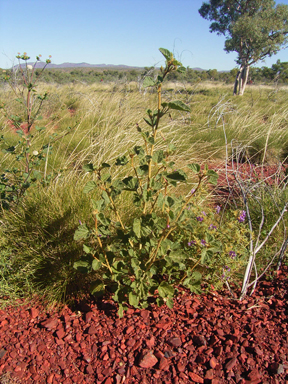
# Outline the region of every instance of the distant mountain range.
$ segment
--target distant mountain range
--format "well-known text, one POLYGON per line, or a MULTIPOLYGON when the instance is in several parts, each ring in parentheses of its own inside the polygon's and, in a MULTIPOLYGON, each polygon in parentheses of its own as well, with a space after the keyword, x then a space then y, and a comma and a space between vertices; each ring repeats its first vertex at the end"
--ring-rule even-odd
MULTIPOLYGON (((133 70, 131 69, 140 70, 144 68, 145 67, 129 66, 121 64, 117 65, 109 64, 91 64, 83 62, 81 63, 75 63, 65 62, 67 63, 57 64, 52 64, 52 63, 48 65, 48 68, 54 69, 75 68, 91 68, 108 69, 121 70, 119 69, 133 70)), ((37 62, 36 68, 42 68, 44 67, 46 63, 44 62, 37 62)), ((198 68, 193 68, 191 69, 199 71, 203 71, 205 70, 200 68, 196 67, 198 68)), ((27 64, 33 66, 35 62, 28 62, 27 64)), ((20 64, 22 65, 20 66, 24 68, 26 64, 20 64)), ((14 66, 18 68, 18 65, 14 66)))

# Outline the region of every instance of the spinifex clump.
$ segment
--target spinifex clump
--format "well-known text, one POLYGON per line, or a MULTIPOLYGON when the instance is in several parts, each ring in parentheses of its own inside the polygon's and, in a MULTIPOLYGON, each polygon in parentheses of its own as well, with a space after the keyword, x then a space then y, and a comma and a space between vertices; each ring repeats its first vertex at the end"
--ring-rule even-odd
MULTIPOLYGON (((187 208, 204 181, 215 183, 217 179, 216 172, 207 169, 201 170, 199 164, 190 164, 186 166, 198 176, 194 193, 186 197, 175 197, 173 190, 178 184, 187 182, 187 175, 183 170, 175 169, 174 163, 170 158, 175 149, 173 145, 169 144, 166 150, 156 149, 157 136, 162 118, 173 111, 189 112, 190 108, 181 101, 162 102, 162 84, 168 74, 175 71, 184 72, 185 68, 173 56, 168 50, 161 48, 160 51, 166 59, 166 65, 160 69, 160 75, 155 79, 146 76, 143 87, 155 87, 157 91, 157 106, 156 110, 148 109, 144 121, 149 130, 144 129, 137 125, 137 129, 144 142, 144 146, 135 146, 130 152, 117 158, 115 166, 122 167, 129 176, 113 179, 110 171, 111 165, 107 163, 96 165, 89 163, 84 166, 84 170, 92 173, 93 179, 87 183, 84 192, 95 192, 102 197, 98 200, 90 199, 93 209, 94 227, 90 228, 85 224, 80 225, 74 235, 74 240, 85 240, 83 247, 86 256, 73 264, 76 269, 85 273, 94 272, 96 279, 91 285, 91 294, 102 295, 106 289, 113 292, 113 299, 119 303, 119 315, 123 314, 124 304, 128 303, 135 307, 147 307, 149 297, 157 295, 157 304, 165 303, 169 306, 173 307, 174 286, 179 283, 195 292, 200 292, 201 273, 195 271, 195 266, 209 254, 208 250, 200 243, 196 246, 197 252, 187 245, 193 231, 193 222, 195 214, 187 208), (137 207, 134 217, 126 217, 119 212, 120 197, 124 192, 133 194, 133 204, 137 207)), ((219 247, 213 245, 214 238, 211 233, 205 240, 205 246, 209 243, 210 253, 219 252, 219 247)))

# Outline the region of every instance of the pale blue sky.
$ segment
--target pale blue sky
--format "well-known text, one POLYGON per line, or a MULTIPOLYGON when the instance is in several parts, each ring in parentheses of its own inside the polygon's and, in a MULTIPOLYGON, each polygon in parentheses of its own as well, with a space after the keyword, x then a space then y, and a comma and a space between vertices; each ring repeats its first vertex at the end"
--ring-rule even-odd
MULTIPOLYGON (((122 64, 134 66, 149 66, 162 63, 162 56, 157 49, 161 47, 174 51, 177 57, 185 66, 198 67, 205 69, 230 70, 236 66, 235 60, 236 54, 228 54, 223 50, 225 38, 209 31, 209 21, 202 19, 198 12, 203 0, 69 0, 0 0, 0 68, 8 68, 15 64, 15 55, 19 52, 27 52, 34 59, 36 55, 42 54, 44 60, 52 54, 52 63, 59 64, 65 62, 99 64, 122 64)), ((288 61, 288 48, 257 66, 267 65, 269 67, 279 59, 283 61, 288 61)), ((288 5, 288 0, 282 0, 275 3, 283 3, 288 5)))

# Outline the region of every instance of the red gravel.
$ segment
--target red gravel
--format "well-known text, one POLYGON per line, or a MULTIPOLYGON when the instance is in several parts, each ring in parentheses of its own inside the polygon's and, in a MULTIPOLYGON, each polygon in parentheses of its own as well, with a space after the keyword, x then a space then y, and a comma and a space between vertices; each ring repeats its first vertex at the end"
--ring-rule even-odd
POLYGON ((235 171, 237 168, 237 178, 243 182, 243 180, 255 183, 262 179, 269 186, 278 185, 283 188, 284 182, 287 181, 288 174, 287 173, 288 165, 261 165, 253 166, 246 163, 242 164, 227 164, 227 168, 225 171, 225 163, 220 163, 218 164, 211 164, 210 168, 216 171, 218 175, 218 179, 217 186, 213 188, 215 199, 220 203, 226 203, 228 198, 236 198, 241 196, 241 192, 238 184, 235 178, 235 171))
POLYGON ((10 307, 0 311, 0 383, 46 383, 50 384, 91 383, 103 383, 107 384, 134 383, 244 383, 288 383, 287 286, 287 267, 285 267, 275 280, 261 282, 252 297, 240 302, 215 293, 197 296, 186 291, 180 291, 172 310, 164 306, 160 308, 153 305, 147 310, 129 309, 121 320, 117 315, 117 308, 113 301, 91 302, 79 305, 74 311, 66 307, 59 312, 47 312, 41 304, 25 304, 18 307, 10 307))

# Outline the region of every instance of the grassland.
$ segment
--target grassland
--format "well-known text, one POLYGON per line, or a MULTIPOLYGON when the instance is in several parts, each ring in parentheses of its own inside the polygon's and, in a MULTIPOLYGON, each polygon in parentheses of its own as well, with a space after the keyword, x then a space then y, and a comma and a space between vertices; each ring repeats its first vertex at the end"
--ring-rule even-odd
MULTIPOLYGON (((73 263, 82 252, 82 247, 72 239, 79 221, 91 220, 91 209, 89 199, 82 191, 89 177, 82 167, 87 163, 99 164, 112 161, 142 141, 136 128, 137 124, 144 128, 143 117, 146 109, 155 105, 157 95, 149 90, 139 92, 138 83, 116 84, 76 84, 63 86, 42 84, 38 87, 39 93, 46 91, 50 94, 43 104, 41 126, 46 127, 44 132, 33 131, 31 151, 37 150, 45 143, 50 143, 48 156, 39 170, 46 182, 30 188, 18 206, 1 213, 0 245, 1 251, 1 271, 0 296, 2 303, 24 296, 28 297, 38 292, 52 304, 86 291, 88 281, 73 270, 73 263)), ((169 142, 177 147, 174 158, 176 168, 185 168, 186 164, 196 162, 213 164, 219 170, 231 156, 231 147, 245 149, 245 159, 256 164, 272 164, 287 163, 288 149, 288 87, 248 86, 243 97, 232 97, 232 86, 218 83, 203 83, 195 84, 167 83, 164 89, 163 99, 167 102, 178 98, 190 106, 192 113, 175 112, 162 123, 161 130, 161 141, 157 144, 157 148, 165 148, 169 142)), ((0 91, 0 101, 5 102, 8 114, 21 116, 21 107, 8 87, 3 86, 0 91)), ((19 137, 12 129, 6 116, 2 115, 0 119, 1 132, 10 146, 17 145, 19 137)), ((17 164, 10 154, 0 152, 1 173, 17 164)), ((126 215, 131 215, 134 208, 129 200, 123 199, 121 208, 126 215)), ((177 192, 185 194, 191 189, 192 184, 188 184, 177 192)), ((112 172, 115 178, 119 172, 116 167, 112 172)))

